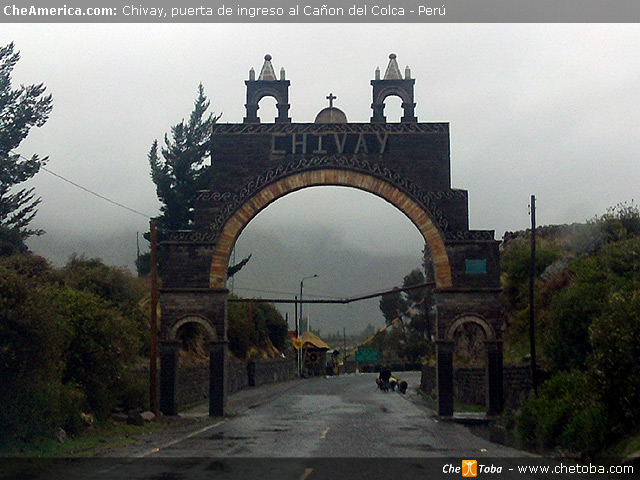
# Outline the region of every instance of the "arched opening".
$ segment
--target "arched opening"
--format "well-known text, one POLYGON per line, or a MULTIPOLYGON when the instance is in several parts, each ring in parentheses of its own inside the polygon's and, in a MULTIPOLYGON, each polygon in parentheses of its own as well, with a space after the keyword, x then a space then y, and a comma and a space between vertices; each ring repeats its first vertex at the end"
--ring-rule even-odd
MULTIPOLYGON (((236 294, 245 297, 278 298, 299 296, 298 286, 303 278, 316 275, 320 278, 305 280, 304 298, 338 299, 387 290, 396 285, 403 286, 404 277, 416 270, 425 278, 423 253, 426 237, 431 239, 437 253, 440 245, 434 238, 434 232, 429 230, 424 211, 395 189, 376 178, 353 172, 325 171, 322 176, 304 175, 271 185, 248 201, 235 218, 243 225, 230 237, 232 230, 223 227, 223 239, 234 238, 235 254, 234 264, 252 254, 251 259, 227 286, 236 294), (376 258, 386 247, 386 254, 405 248, 412 243, 412 260, 390 275, 387 270, 395 258, 385 264, 376 258), (363 262, 354 262, 352 258, 339 258, 340 252, 332 247, 338 244, 353 246, 358 241, 371 251, 363 262), (350 275, 353 271, 365 272, 362 263, 370 262, 377 271, 368 270, 360 276, 372 275, 376 278, 355 283, 350 275), (334 226, 325 232, 320 231, 323 224, 320 214, 330 216, 334 226), (361 219, 360 239, 356 239, 354 225, 357 219, 361 219), (322 186, 321 179, 328 180, 329 186, 322 186), (404 242, 411 234, 413 242, 404 242), (303 189, 305 180, 310 186, 303 189)), ((349 329, 349 335, 363 331, 370 323, 375 330, 386 327, 382 361, 392 363, 419 364, 423 355, 434 354, 434 330, 418 329, 416 325, 425 315, 422 299, 415 298, 415 292, 402 298, 403 304, 395 322, 393 316, 382 315, 379 297, 349 305, 301 305, 302 311, 290 303, 278 305, 280 312, 288 317, 289 328, 294 331, 297 318, 300 331, 331 335, 331 348, 344 349, 343 330, 349 329), (370 321, 362 321, 368 314, 370 321)), ((443 270, 442 255, 428 255, 429 259, 439 258, 441 277, 443 270)), ((234 225, 233 217, 226 225, 234 225)))
POLYGON ((214 289, 226 289, 227 269, 232 249, 241 232, 254 217, 272 202, 288 194, 307 187, 323 185, 348 186, 369 192, 380 197, 393 205, 408 217, 422 235, 432 254, 436 285, 440 288, 447 288, 452 286, 451 270, 443 237, 424 207, 385 180, 360 172, 330 169, 305 171, 285 177, 270 184, 252 196, 229 218, 221 229, 212 258, 210 280, 210 287, 214 289))
POLYGON ((489 398, 488 394, 489 384, 487 380, 488 366, 488 355, 487 347, 490 342, 495 342, 496 336, 490 324, 483 318, 473 315, 464 315, 457 318, 449 327, 446 338, 453 343, 453 382, 454 410, 461 412, 482 412, 489 409, 489 398))
POLYGON ((258 105, 258 116, 261 123, 275 123, 278 116, 277 102, 275 97, 271 96, 264 96, 259 100, 258 105))
POLYGON ((209 352, 207 344, 216 340, 217 335, 211 326, 205 319, 195 316, 190 316, 182 319, 173 326, 170 332, 172 339, 180 342, 180 351, 181 363, 192 364, 207 363, 209 358, 209 352))
MULTIPOLYGON (((319 276, 304 281, 303 297, 309 299, 340 299, 402 286, 403 278, 415 269, 422 269, 424 240, 419 231, 397 208, 376 196, 354 188, 327 186, 317 186, 296 191, 275 201, 257 215, 242 232, 235 245, 235 264, 251 255, 250 262, 228 282, 228 288, 241 297, 292 298, 299 295, 300 279, 310 275, 319 276)), ((346 305, 326 304, 303 304, 301 329, 342 338, 344 326, 348 335, 362 331, 369 323, 376 329, 386 326, 379 306, 380 298, 376 297, 346 305)), ((288 315, 290 328, 294 329, 295 304, 277 304, 282 315, 288 315)), ((341 341, 329 342, 332 348, 344 349, 341 341)))
POLYGON ((385 98, 384 103, 384 115, 386 119, 386 123, 399 123, 404 115, 404 110, 402 106, 403 102, 402 98, 397 95, 390 95, 385 98))

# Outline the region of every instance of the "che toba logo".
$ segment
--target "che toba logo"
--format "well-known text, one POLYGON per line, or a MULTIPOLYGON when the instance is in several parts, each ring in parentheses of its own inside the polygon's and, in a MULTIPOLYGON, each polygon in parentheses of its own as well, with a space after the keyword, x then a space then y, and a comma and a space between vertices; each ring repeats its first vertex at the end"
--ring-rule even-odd
POLYGON ((496 466, 492 464, 490 465, 478 465, 477 460, 462 460, 461 466, 457 467, 450 463, 444 465, 443 469, 443 473, 460 474, 464 477, 477 477, 478 473, 502 473, 502 467, 496 466))

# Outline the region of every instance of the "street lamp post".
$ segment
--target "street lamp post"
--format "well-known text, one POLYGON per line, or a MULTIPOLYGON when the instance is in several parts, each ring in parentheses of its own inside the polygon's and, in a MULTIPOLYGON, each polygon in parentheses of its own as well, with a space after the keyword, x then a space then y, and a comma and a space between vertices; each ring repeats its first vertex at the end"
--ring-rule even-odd
MULTIPOLYGON (((302 326, 302 313, 303 307, 302 309, 303 301, 302 303, 304 281, 313 278, 317 278, 319 274, 314 274, 314 275, 303 277, 300 282, 300 290, 299 301, 300 305, 299 320, 297 324, 296 331, 296 336, 299 337, 299 331, 302 326)), ((298 351, 298 374, 300 375, 301 371, 302 347, 298 351)))

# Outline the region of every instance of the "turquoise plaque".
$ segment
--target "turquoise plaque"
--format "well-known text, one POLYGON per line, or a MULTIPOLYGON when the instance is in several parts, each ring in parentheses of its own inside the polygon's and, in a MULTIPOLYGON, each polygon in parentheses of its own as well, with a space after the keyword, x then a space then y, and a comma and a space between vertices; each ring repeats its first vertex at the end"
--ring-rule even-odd
POLYGON ((466 274, 487 274, 487 259, 482 259, 480 260, 466 260, 466 274))

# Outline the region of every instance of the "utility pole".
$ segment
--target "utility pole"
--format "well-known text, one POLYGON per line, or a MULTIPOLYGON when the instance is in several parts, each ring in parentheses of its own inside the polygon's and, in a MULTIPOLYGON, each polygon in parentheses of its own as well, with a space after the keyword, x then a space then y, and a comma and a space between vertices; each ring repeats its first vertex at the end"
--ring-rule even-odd
MULTIPOLYGON (((298 341, 299 337, 299 332, 298 303, 298 299, 297 295, 294 297, 295 301, 295 312, 294 316, 295 332, 295 340, 298 341)), ((296 347, 296 370, 299 377, 300 375, 300 349, 296 347)))
POLYGON ((152 219, 150 223, 151 259, 151 281, 150 304, 150 409, 154 414, 158 414, 157 383, 157 309, 158 297, 157 246, 157 241, 156 222, 152 219))
POLYGON ((536 242, 535 195, 531 195, 531 203, 530 207, 531 219, 531 248, 529 289, 530 325, 530 349, 531 365, 532 385, 534 393, 537 392, 536 356, 535 337, 535 287, 536 257, 536 242))
POLYGON ((343 365, 345 375, 346 373, 346 362, 347 356, 346 358, 347 353, 346 344, 346 327, 343 327, 343 365))

